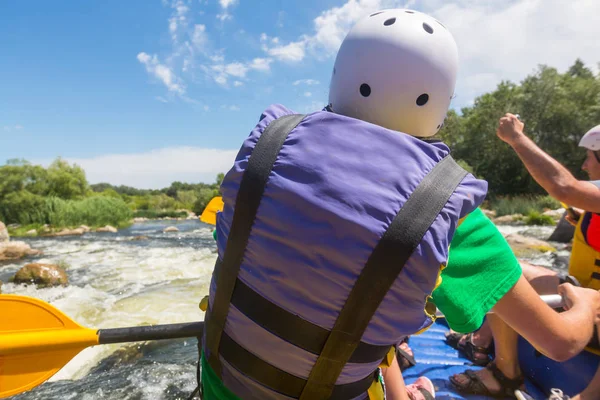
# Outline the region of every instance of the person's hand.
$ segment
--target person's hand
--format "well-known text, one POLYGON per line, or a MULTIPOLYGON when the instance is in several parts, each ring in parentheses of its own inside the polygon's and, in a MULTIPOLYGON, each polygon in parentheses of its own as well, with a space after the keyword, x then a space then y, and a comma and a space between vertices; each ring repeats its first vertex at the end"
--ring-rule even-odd
POLYGON ((565 302, 564 308, 567 310, 577 307, 585 307, 593 313, 594 323, 600 322, 600 292, 596 290, 574 286, 569 283, 565 283, 558 286, 558 292, 563 298, 565 302))
POLYGON ((523 131, 524 125, 517 116, 509 113, 505 114, 499 121, 499 125, 496 132, 497 136, 503 141, 509 144, 513 143, 515 139, 516 139, 523 135, 523 131))

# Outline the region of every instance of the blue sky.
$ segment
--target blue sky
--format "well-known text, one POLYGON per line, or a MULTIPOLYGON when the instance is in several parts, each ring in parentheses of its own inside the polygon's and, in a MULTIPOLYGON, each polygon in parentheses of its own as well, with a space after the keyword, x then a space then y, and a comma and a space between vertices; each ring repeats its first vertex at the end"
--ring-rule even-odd
POLYGON ((475 96, 493 88, 502 79, 520 80, 543 62, 563 70, 579 56, 592 67, 598 63, 596 40, 600 33, 595 17, 600 14, 600 2, 555 0, 553 8, 540 0, 405 1, 385 0, 261 0, 144 0, 70 1, 23 0, 0 2, 0 163, 11 158, 22 158, 45 165, 58 156, 83 166, 91 183, 102 181, 141 187, 163 187, 174 181, 212 181, 216 173, 228 170, 239 146, 255 124, 262 110, 271 103, 282 103, 300 112, 314 111, 326 104, 329 78, 338 46, 353 22, 365 14, 384 8, 404 6, 431 14, 444 23, 454 35, 459 47, 461 62, 454 107, 468 106, 475 96))

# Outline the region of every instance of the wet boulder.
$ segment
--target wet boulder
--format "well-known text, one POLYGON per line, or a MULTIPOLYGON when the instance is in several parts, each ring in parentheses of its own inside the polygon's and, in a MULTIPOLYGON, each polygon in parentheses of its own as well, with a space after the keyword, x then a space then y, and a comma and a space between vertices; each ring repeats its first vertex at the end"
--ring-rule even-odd
POLYGON ((64 229, 58 232, 53 233, 49 236, 63 237, 61 236, 77 236, 82 235, 84 234, 84 230, 80 228, 76 228, 78 229, 64 229))
POLYGON ((109 225, 106 225, 108 226, 98 228, 97 227, 96 232, 104 232, 113 233, 117 233, 118 231, 116 228, 109 225))
POLYGON ((547 242, 539 239, 524 236, 516 233, 513 233, 506 236, 505 238, 517 257, 522 258, 532 257, 541 253, 556 252, 556 248, 547 242))
POLYGON ((3 222, 0 221, 0 243, 4 243, 9 241, 10 237, 7 229, 3 222))
POLYGON ((174 226, 170 226, 166 228, 162 231, 166 233, 173 232, 179 232, 179 229, 176 227, 174 226))
POLYGON ((134 241, 148 240, 149 238, 146 236, 142 235, 138 235, 138 236, 133 237, 129 240, 134 241))
POLYGON ((19 284, 34 284, 40 288, 58 286, 66 286, 68 283, 68 278, 66 272, 59 265, 36 263, 30 263, 32 264, 27 264, 19 270, 18 270, 13 279, 13 282, 19 284))
POLYGON ((25 235, 30 236, 37 236, 38 233, 36 229, 34 229, 27 231, 25 234, 25 235))
POLYGON ((27 243, 18 241, 13 241, 11 242, 6 242, 0 243, 0 261, 4 261, 17 260, 27 256, 31 256, 41 254, 41 251, 32 249, 27 243))
POLYGON ((575 226, 571 225, 565 218, 566 214, 565 212, 562 216, 555 229, 548 239, 549 241, 553 241, 563 243, 569 243, 573 238, 575 231, 575 226))

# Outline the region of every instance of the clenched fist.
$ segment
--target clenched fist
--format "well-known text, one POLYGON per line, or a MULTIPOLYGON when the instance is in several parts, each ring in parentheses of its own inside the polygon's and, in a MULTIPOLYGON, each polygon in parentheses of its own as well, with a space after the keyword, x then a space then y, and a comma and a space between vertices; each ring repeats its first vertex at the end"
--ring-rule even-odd
POLYGON ((524 125, 517 116, 509 113, 505 114, 499 121, 499 125, 496 133, 499 138, 508 144, 512 144, 518 138, 523 135, 523 131, 524 125))

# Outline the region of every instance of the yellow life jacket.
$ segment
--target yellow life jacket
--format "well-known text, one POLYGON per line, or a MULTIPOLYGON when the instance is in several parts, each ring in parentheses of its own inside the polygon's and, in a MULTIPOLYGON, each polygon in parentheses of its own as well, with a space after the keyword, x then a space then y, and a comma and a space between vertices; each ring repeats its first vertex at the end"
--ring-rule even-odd
POLYGON ((587 243, 582 227, 585 221, 589 221, 591 217, 591 213, 585 212, 580 218, 576 227, 573 243, 572 252, 569 265, 569 274, 577 278, 583 287, 600 290, 600 252, 597 251, 587 243))

